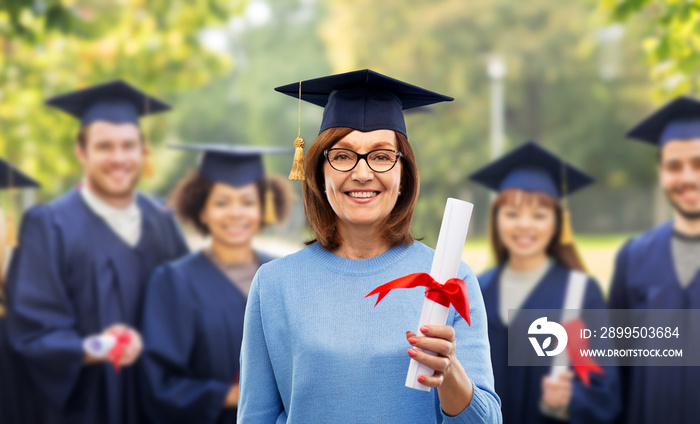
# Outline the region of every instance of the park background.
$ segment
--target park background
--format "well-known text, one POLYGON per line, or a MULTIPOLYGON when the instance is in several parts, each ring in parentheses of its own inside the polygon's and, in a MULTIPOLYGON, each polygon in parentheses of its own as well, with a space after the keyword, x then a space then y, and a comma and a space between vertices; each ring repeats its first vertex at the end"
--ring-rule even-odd
MULTIPOLYGON (((157 172, 155 178, 141 181, 140 190, 166 199, 178 180, 196 163, 196 156, 165 148, 168 143, 222 142, 235 144, 291 146, 297 132, 297 101, 272 91, 275 86, 334 73, 366 68, 454 97, 455 101, 407 114, 407 125, 420 168, 421 194, 414 221, 414 234, 434 246, 447 196, 474 202, 475 209, 463 258, 478 273, 492 264, 485 234, 490 193, 467 180, 468 175, 498 155, 531 138, 595 176, 597 184, 568 200, 580 249, 589 270, 607 290, 616 250, 626 239, 669 218, 671 213, 657 183, 655 147, 625 139, 626 130, 660 104, 679 94, 697 95, 700 39, 700 5, 692 1, 670 0, 381 0, 251 0, 247 1, 127 0, 0 0, 0 155, 41 182, 41 190, 10 191, 2 194, 4 214, 16 214, 37 202, 47 202, 79 183, 82 173, 73 151, 78 122, 42 103, 48 97, 112 79, 125 80, 174 105, 174 111, 141 121, 152 148, 157 172)), ((303 216, 299 183, 294 183, 298 198, 290 221, 259 236, 257 245, 275 255, 298 250, 310 236, 303 216)), ((308 145, 317 135, 322 109, 309 104, 302 104, 301 133, 308 145)), ((268 172, 286 175, 290 169, 290 158, 265 158, 268 172)), ((193 247, 203 244, 188 230, 193 247)))

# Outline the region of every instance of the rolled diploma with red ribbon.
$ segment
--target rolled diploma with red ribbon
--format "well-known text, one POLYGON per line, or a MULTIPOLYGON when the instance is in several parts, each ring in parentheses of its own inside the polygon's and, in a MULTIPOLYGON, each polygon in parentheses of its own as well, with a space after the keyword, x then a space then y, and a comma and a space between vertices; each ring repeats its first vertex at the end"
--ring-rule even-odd
MULTIPOLYGON (((561 322, 564 326, 568 322, 579 318, 579 310, 581 309, 585 292, 587 277, 582 272, 570 272, 567 282, 567 286, 562 310, 561 322)), ((561 354, 554 357, 552 363, 549 375, 550 378, 555 379, 561 374, 569 369, 570 362, 566 355, 561 354)))
POLYGON ((116 345, 117 339, 114 335, 108 334, 101 334, 87 337, 83 342, 83 351, 93 356, 99 358, 107 357, 109 353, 114 347, 116 345))
POLYGON ((562 313, 561 322, 566 331, 568 336, 567 355, 561 354, 554 356, 549 378, 556 379, 572 365, 574 371, 586 388, 590 386, 590 373, 604 374, 604 370, 591 357, 580 357, 580 350, 589 349, 588 340, 579 338, 580 330, 586 326, 579 316, 585 294, 587 276, 579 271, 570 271, 562 313))
POLYGON ((109 334, 100 334, 87 337, 83 342, 83 351, 93 356, 99 358, 111 358, 115 371, 120 372, 120 367, 119 362, 125 348, 130 342, 131 338, 129 334, 125 332, 116 332, 109 334))
MULTIPOLYGON (((473 207, 471 203, 448 197, 430 273, 431 277, 441 284, 452 278, 456 278, 458 273, 473 207)), ((425 325, 446 325, 449 308, 425 297, 418 328, 425 325)), ((430 387, 424 385, 416 381, 419 375, 433 376, 434 370, 411 359, 405 385, 408 387, 425 391, 430 391, 430 387)), ((422 334, 419 329, 416 333, 420 337, 422 334)))

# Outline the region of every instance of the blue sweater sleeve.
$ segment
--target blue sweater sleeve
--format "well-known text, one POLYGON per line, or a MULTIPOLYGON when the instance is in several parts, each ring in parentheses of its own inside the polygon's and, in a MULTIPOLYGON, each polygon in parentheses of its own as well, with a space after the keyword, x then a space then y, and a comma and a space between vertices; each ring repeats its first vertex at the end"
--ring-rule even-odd
POLYGON ((265 267, 260 267, 253 280, 246 307, 241 357, 240 389, 238 411, 238 423, 276 423, 279 417, 285 414, 284 407, 280 396, 270 358, 263 326, 263 313, 260 301, 260 293, 264 289, 261 276, 265 267))
POLYGON ((192 301, 177 282, 178 276, 165 264, 155 272, 149 284, 144 305, 143 335, 145 351, 141 366, 145 392, 144 401, 147 411, 155 423, 215 423, 223 411, 223 404, 232 383, 209 379, 202 379, 192 375, 189 362, 190 355, 196 341, 195 317, 193 311, 192 301))
POLYGON ((447 416, 442 411, 442 421, 446 424, 485 423, 502 423, 502 417, 500 407, 500 400, 494 390, 494 382, 487 328, 487 319, 484 302, 479 285, 473 271, 463 264, 460 271, 460 276, 467 284, 470 307, 471 326, 452 308, 451 313, 454 318, 452 324, 455 330, 456 348, 456 354, 472 384, 474 393, 470 403, 463 412, 453 417, 447 416))

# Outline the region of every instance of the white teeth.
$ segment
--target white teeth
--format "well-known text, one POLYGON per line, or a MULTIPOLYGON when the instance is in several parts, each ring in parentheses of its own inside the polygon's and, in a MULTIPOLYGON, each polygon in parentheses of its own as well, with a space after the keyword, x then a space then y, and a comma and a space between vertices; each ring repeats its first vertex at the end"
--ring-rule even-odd
POLYGON ((349 192, 348 195, 354 198, 369 198, 374 197, 379 193, 375 192, 349 192))

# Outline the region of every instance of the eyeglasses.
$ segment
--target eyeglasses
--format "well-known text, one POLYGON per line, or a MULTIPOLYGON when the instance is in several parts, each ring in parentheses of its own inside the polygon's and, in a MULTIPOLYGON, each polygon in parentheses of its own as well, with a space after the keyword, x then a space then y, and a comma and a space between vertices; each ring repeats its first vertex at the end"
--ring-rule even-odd
POLYGON ((371 170, 378 173, 388 172, 394 167, 398 160, 402 157, 402 153, 393 150, 385 149, 381 149, 373 150, 365 154, 360 154, 350 149, 336 148, 324 150, 324 154, 332 168, 341 172, 348 172, 354 169, 358 164, 360 159, 364 159, 371 170))

